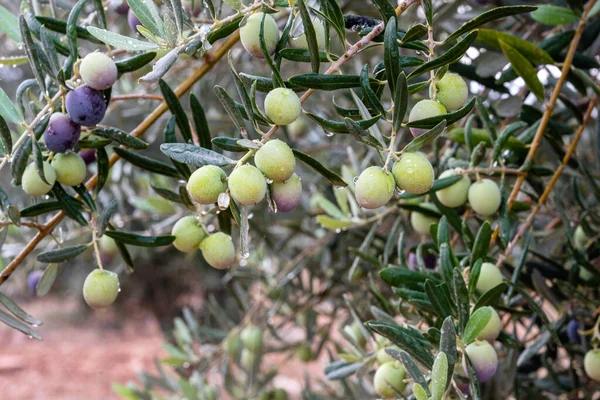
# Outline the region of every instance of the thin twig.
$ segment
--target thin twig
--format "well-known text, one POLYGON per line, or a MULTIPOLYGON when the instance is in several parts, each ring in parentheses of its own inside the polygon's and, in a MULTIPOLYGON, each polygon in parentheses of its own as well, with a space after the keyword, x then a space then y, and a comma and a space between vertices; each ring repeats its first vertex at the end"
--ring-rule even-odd
POLYGON ((546 188, 540 197, 538 203, 532 210, 525 222, 520 227, 520 229, 508 245, 504 253, 500 255, 497 262, 497 266, 502 265, 503 261, 510 255, 514 247, 532 224, 536 215, 542 207, 549 196, 576 148, 580 138, 590 118, 598 99, 596 96, 590 101, 582 122, 578 128, 577 132, 562 161, 554 173, 546 188))

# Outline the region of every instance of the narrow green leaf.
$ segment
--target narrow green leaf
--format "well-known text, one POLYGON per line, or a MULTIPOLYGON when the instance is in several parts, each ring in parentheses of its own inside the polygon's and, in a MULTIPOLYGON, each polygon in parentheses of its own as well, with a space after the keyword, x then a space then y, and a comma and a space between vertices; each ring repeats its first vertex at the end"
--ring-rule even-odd
POLYGON ((116 48, 129 51, 145 51, 157 49, 158 45, 148 42, 142 41, 125 36, 92 26, 87 27, 88 32, 101 41, 116 48))
POLYGON ((95 193, 98 194, 106 184, 109 175, 110 169, 108 154, 104 148, 100 148, 96 150, 96 158, 98 179, 96 184, 95 193))
POLYGON ((147 52, 122 60, 116 62, 117 69, 119 73, 123 73, 132 72, 137 70, 145 66, 154 60, 156 56, 157 52, 147 52))
POLYGON ((387 78, 388 76, 389 85, 392 96, 396 95, 398 90, 395 83, 400 80, 400 69, 399 52, 397 38, 397 20, 394 12, 394 18, 390 18, 387 22, 384 34, 384 62, 387 78))
POLYGON ((392 19, 396 19, 396 15, 395 10, 391 3, 387 0, 372 0, 373 3, 378 10, 381 15, 382 15, 384 22, 388 23, 392 19))
MULTIPOLYGON (((278 54, 284 59, 296 62, 311 62, 310 54, 309 50, 305 49, 297 48, 286 48, 281 50, 278 54)), ((330 53, 328 58, 328 53, 323 51, 319 51, 319 57, 320 61, 325 62, 329 62, 330 57, 333 61, 339 60, 339 56, 330 53)))
POLYGON ((12 136, 9 128, 5 120, 1 115, 0 117, 0 139, 2 142, 3 147, 6 154, 11 154, 12 152, 12 147, 13 145, 12 140, 12 136))
POLYGON ((422 147, 432 142, 440 136, 444 130, 447 124, 445 120, 443 120, 436 125, 436 126, 419 136, 415 138, 402 149, 401 153, 407 153, 414 152, 418 150, 422 147))
POLYGON ((406 32, 402 38, 402 42, 409 42, 415 40, 421 39, 423 37, 428 34, 428 29, 425 25, 416 23, 418 24, 416 24, 412 25, 406 32))
POLYGON ((478 30, 470 33, 455 45, 442 55, 418 67, 410 73, 407 77, 408 80, 419 76, 434 69, 456 62, 461 59, 478 35, 478 30))
POLYGON ((0 6, 0 31, 5 33, 9 38, 18 43, 22 42, 19 28, 19 22, 18 17, 11 13, 8 9, 1 5, 0 6))
POLYGON ((204 109, 196 95, 192 93, 190 96, 190 107, 193 119, 194 126, 201 146, 211 151, 212 146, 211 139, 211 135, 204 109))
MULTIPOLYGON (((360 75, 337 75, 308 73, 291 76, 288 81, 291 85, 306 89, 313 89, 329 91, 352 88, 356 88, 361 86, 360 75)), ((380 85, 383 83, 372 78, 370 80, 371 84, 380 85)), ((239 74, 243 77, 245 74, 239 74)))
POLYGON ((432 400, 441 400, 444 394, 446 389, 448 370, 448 362, 446 354, 440 351, 436 356, 432 369, 431 378, 432 376, 431 384, 432 400))
MULTIPOLYGON (((400 360, 406 369, 410 377, 414 380, 416 385, 420 385, 427 396, 431 395, 427 382, 421 371, 416 363, 409 354, 405 351, 399 351, 400 360)), ((395 353, 396 351, 392 349, 389 349, 385 351, 391 354, 395 353)), ((394 355, 392 356, 396 359, 399 358, 394 355)))
POLYGON ((22 14, 19 18, 19 25, 25 51, 26 51, 29 61, 31 67, 35 77, 42 91, 46 91, 46 88, 44 78, 44 74, 40 60, 40 55, 37 50, 34 43, 33 38, 30 31, 24 16, 22 14))
POLYGON ((236 103, 226 91, 223 87, 217 85, 213 88, 217 97, 236 126, 240 131, 245 129, 245 125, 244 118, 240 110, 236 107, 236 103))
POLYGON ((97 237, 102 237, 110 221, 110 219, 117 209, 118 201, 117 199, 112 199, 103 210, 100 214, 97 220, 96 225, 97 237))
POLYGON ((479 259, 485 259, 490 249, 490 244, 492 233, 491 224, 486 220, 482 225, 477 234, 470 257, 470 265, 474 265, 475 261, 479 259))
POLYGON ((158 37, 164 37, 164 24, 159 16, 157 7, 152 0, 126 0, 132 11, 138 18, 145 28, 149 29, 152 33, 158 37))
POLYGON ((30 315, 26 312, 19 306, 10 298, 6 295, 0 292, 0 301, 13 315, 29 325, 37 326, 42 325, 42 321, 41 321, 30 315))
POLYGON ((430 129, 436 126, 442 121, 446 121, 446 125, 449 125, 465 117, 472 110, 475 105, 476 99, 472 98, 466 105, 459 109, 455 111, 437 116, 414 121, 407 123, 407 126, 410 127, 430 129))
POLYGON ((87 226, 87 222, 80 210, 79 201, 74 198, 68 194, 57 181, 52 189, 52 193, 59 203, 61 203, 61 207, 67 216, 83 226, 87 226))
POLYGON ((333 184, 338 187, 346 187, 347 183, 337 174, 331 171, 324 166, 318 161, 312 157, 306 154, 295 149, 292 149, 293 153, 296 158, 309 166, 328 180, 333 184))
POLYGON ((81 244, 83 245, 78 245, 60 248, 60 249, 48 251, 41 253, 37 256, 37 261, 45 263, 59 263, 71 260, 81 254, 89 248, 90 244, 81 244))
MULTIPOLYGON (((312 113, 306 113, 307 116, 313 120, 318 124, 326 131, 334 133, 346 134, 350 132, 347 127, 345 122, 340 122, 326 119, 312 113)), ((380 115, 375 115, 377 116, 364 120, 352 121, 363 129, 367 129, 374 125, 381 117, 380 115)))
POLYGON ((175 236, 146 236, 130 233, 113 230, 107 230, 104 234, 112 238, 117 242, 120 242, 131 245, 145 247, 154 247, 165 246, 171 244, 175 240, 175 236))
POLYGON ((135 150, 142 150, 147 148, 148 144, 142 140, 128 134, 120 129, 107 127, 95 128, 91 133, 94 135, 110 139, 120 144, 128 147, 135 150))
POLYGON ((531 13, 531 17, 538 22, 547 25, 561 25, 573 23, 579 20, 579 16, 571 10, 567 8, 548 4, 542 4, 537 7, 537 9, 531 13))
POLYGON ((178 98, 165 81, 161 79, 159 82, 160 89, 167 104, 171 112, 176 118, 176 122, 185 141, 191 144, 192 138, 191 131, 188 118, 178 98))
POLYGON ((544 97, 544 88, 537 75, 537 69, 533 67, 529 60, 516 49, 512 47, 508 44, 501 40, 498 40, 502 51, 507 58, 518 75, 522 77, 527 86, 538 99, 538 100, 542 101, 544 97))
POLYGON ((238 139, 226 137, 217 137, 210 140, 214 145, 224 150, 234 152, 244 152, 248 149, 238 144, 238 139))
POLYGON ((58 264, 49 264, 45 270, 36 287, 36 297, 43 297, 48 293, 55 281, 58 273, 58 264))
POLYGON ((369 81, 368 70, 368 64, 365 64, 361 70, 360 77, 361 86, 365 102, 381 116, 385 116, 386 112, 377 95, 372 89, 369 81))
POLYGON ((405 74, 402 71, 398 77, 398 78, 394 95, 393 123, 393 128, 395 132, 398 132, 404 119, 408 105, 408 88, 405 74))
POLYGON ((224 166, 234 164, 235 161, 221 154, 208 149, 190 144, 180 143, 164 143, 160 146, 160 150, 168 157, 176 161, 198 167, 209 165, 224 166))
POLYGON ((464 344, 467 345, 473 342, 481 332, 487 325, 492 317, 493 311, 492 307, 483 307, 478 309, 471 315, 463 333, 462 338, 464 344))
POLYGON ((457 38, 461 35, 487 23, 492 21, 510 16, 534 11, 538 8, 534 6, 523 6, 520 5, 516 6, 511 6, 497 7, 487 11, 463 24, 460 28, 447 37, 443 43, 446 43, 457 38))
POLYGON ((553 59, 548 53, 532 43, 518 37, 495 30, 483 29, 478 29, 477 41, 481 42, 496 49, 501 50, 500 41, 515 49, 531 63, 538 65, 539 64, 550 64, 555 63, 553 59))
POLYGON ((311 66, 313 73, 318 73, 320 65, 319 49, 314 26, 311 20, 309 12, 305 0, 298 0, 298 5, 307 42, 311 60, 311 66))
POLYGON ((120 157, 136 166, 137 166, 147 171, 164 175, 179 178, 179 172, 173 167, 167 164, 153 159, 139 154, 135 152, 118 147, 115 147, 114 150, 120 157))
POLYGON ((352 136, 357 140, 377 149, 383 150, 383 148, 376 138, 372 136, 369 132, 361 127, 358 123, 353 120, 349 118, 345 118, 344 120, 346 127, 352 136))
POLYGON ((22 322, 11 315, 4 312, 0 310, 0 321, 13 328, 27 335, 31 338, 35 338, 37 340, 42 340, 41 336, 27 325, 22 322))
POLYGON ((454 296, 457 306, 459 318, 458 325, 458 330, 461 335, 463 331, 467 324, 469 318, 470 308, 469 298, 468 291, 463 278, 459 270, 456 267, 453 271, 454 285, 454 296))
POLYGON ((455 365, 457 359, 457 355, 456 334, 454 325, 453 321, 451 317, 447 317, 442 324, 439 351, 445 353, 448 363, 447 379, 446 384, 446 390, 451 383, 455 365))
POLYGON ((428 368, 432 368, 434 360, 431 355, 419 340, 416 340, 412 335, 408 334, 408 329, 400 327, 401 326, 380 321, 369 321, 364 324, 368 329, 388 339, 393 343, 405 351, 416 360, 428 368))

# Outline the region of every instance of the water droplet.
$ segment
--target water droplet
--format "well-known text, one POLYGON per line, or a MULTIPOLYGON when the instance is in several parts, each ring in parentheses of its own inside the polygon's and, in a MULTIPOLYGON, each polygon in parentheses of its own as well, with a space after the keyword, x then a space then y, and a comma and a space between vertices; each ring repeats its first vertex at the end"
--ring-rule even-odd
POLYGON ((339 228, 334 231, 338 234, 341 233, 341 229, 339 228))
POLYGON ((336 189, 340 190, 344 190, 346 188, 343 186, 335 186, 336 189))
POLYGON ((359 177, 357 176, 353 178, 353 182, 355 185, 358 181, 359 177))
POLYGON ((29 340, 30 339, 33 339, 33 336, 32 335, 28 335, 29 340))
POLYGON ((334 133, 327 131, 325 131, 325 135, 328 137, 330 137, 334 136, 334 133))
POLYGON ((118 291, 119 294, 121 292, 121 288, 119 288, 118 291))
POLYGON ((246 259, 241 259, 239 263, 240 267, 244 267, 248 265, 248 263, 246 259))
POLYGON ((272 184, 274 181, 272 179, 268 179, 266 180, 267 184, 272 184))
POLYGON ((406 191, 397 187, 396 186, 396 191, 398 195, 401 195, 405 193, 406 191))
POLYGON ((240 252, 240 254, 243 260, 244 259, 248 259, 250 255, 250 253, 248 252, 240 252))

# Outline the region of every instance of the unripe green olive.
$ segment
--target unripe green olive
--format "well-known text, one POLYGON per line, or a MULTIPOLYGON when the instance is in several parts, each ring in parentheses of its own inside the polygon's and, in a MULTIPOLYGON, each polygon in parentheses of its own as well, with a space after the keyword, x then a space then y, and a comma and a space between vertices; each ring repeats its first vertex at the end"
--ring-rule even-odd
POLYGON ((240 364, 244 369, 248 371, 252 371, 255 367, 258 361, 260 354, 249 350, 250 349, 244 348, 241 353, 240 360, 240 364))
POLYGON ((482 294, 497 286, 503 282, 503 277, 499 269, 493 264, 488 262, 484 262, 481 267, 479 276, 476 285, 476 291, 482 294))
POLYGON ((393 176, 396 183, 399 188, 411 194, 423 194, 430 190, 434 181, 434 171, 432 166, 428 159, 421 153, 404 153, 398 161, 394 165, 392 169, 393 176))
POLYGON ((277 139, 269 141, 261 147, 256 153, 254 157, 255 166, 268 178, 276 182, 284 181, 291 177, 295 170, 296 162, 292 149, 284 142, 277 139))
POLYGON ((502 324, 498 314, 494 308, 489 306, 487 306, 482 308, 487 308, 491 310, 491 317, 486 325, 480 332, 477 337, 478 340, 483 340, 492 341, 496 339, 499 335, 502 329, 502 324))
POLYGON ((386 347, 380 348, 376 353, 376 359, 380 366, 386 363, 397 361, 385 351, 388 348, 395 349, 393 350, 400 351, 400 349, 396 346, 388 346, 386 347))
POLYGON ((113 304, 117 297, 120 290, 118 277, 116 273, 110 271, 95 269, 85 279, 83 287, 83 295, 86 302, 89 306, 96 309, 101 308, 105 308, 113 304))
POLYGON ((200 242, 200 249, 202 250, 202 254, 207 263, 214 268, 219 269, 224 269, 229 267, 235 260, 235 250, 231 236, 228 235, 222 232, 217 232, 210 235, 200 242))
POLYGON ((253 325, 249 325, 243 329, 240 335, 241 341, 245 349, 247 349, 254 353, 258 353, 262 350, 263 340, 262 333, 261 329, 253 325))
POLYGON ((86 84, 96 90, 104 90, 112 87, 117 79, 118 75, 117 67, 114 61, 110 57, 103 53, 95 52, 85 56, 82 61, 79 69, 81 77, 86 84))
POLYGON ((392 361, 379 366, 375 373, 373 380, 373 385, 377 394, 385 399, 393 398, 397 398, 399 393, 403 391, 406 385, 404 381, 406 373, 405 368, 398 361, 392 361))
POLYGON ((193 172, 189 178, 187 184, 187 189, 191 197, 197 202, 201 204, 211 204, 217 202, 219 195, 227 190, 226 173, 219 167, 212 165, 205 165, 193 172))
POLYGON ((22 187, 25 192, 26 193, 32 196, 40 196, 48 193, 52 188, 56 180, 56 173, 50 164, 46 162, 43 162, 43 170, 47 183, 42 180, 37 171, 34 163, 32 162, 26 167, 22 177, 22 187))
POLYGON ((573 239, 575 248, 582 250, 585 249, 586 245, 590 238, 587 235, 583 229, 583 228, 580 224, 575 230, 573 239))
POLYGON ((228 181, 231 197, 238 203, 242 205, 253 205, 258 203, 264 199, 267 188, 266 180, 260 170, 253 166, 246 164, 233 170, 230 175, 228 181))
POLYGON ((290 178, 283 182, 274 182, 270 185, 271 189, 271 196, 277 207, 277 210, 281 212, 287 212, 292 210, 300 203, 302 191, 302 186, 300 178, 294 173, 290 178))
POLYGON ((87 171, 85 162, 79 154, 73 152, 65 154, 60 153, 55 155, 54 159, 52 160, 51 165, 54 169, 56 174, 56 180, 60 183, 69 186, 77 186, 85 180, 86 173, 87 171))
POLYGON ((501 202, 501 193, 499 188, 495 182, 489 179, 481 179, 483 180, 473 183, 468 190, 468 199, 472 209, 479 214, 485 216, 489 216, 495 213, 499 209, 501 202))
POLYGON ((355 340, 359 347, 364 348, 366 344, 367 340, 359 323, 355 321, 350 326, 350 330, 355 340))
MULTIPOLYGON (((430 216, 416 211, 412 211, 410 216, 410 220, 412 228, 418 233, 422 235, 430 235, 430 225, 438 222, 440 218, 430 216)), ((438 210, 433 203, 423 203, 419 206, 433 211, 438 212, 438 210)))
POLYGON ((437 100, 449 111, 453 111, 459 109, 466 103, 469 92, 467 84, 460 75, 453 73, 447 72, 442 78, 441 80, 437 81, 435 85, 437 89, 437 100))
POLYGON ((364 170, 360 175, 355 183, 355 197, 360 206, 366 209, 376 209, 388 203, 393 196, 395 184, 394 179, 391 174, 386 173, 381 167, 371 166, 364 170))
POLYGON ((277 125, 287 125, 292 123, 300 116, 302 109, 300 99, 293 90, 285 88, 277 88, 270 91, 266 96, 264 102, 264 107, 267 117, 277 125))
POLYGON ((309 344, 305 343, 301 343, 297 348, 295 353, 297 358, 302 361, 304 362, 308 362, 312 360, 313 358, 313 353, 311 348, 309 344))
MULTIPOLYGON (((326 44, 325 26, 321 20, 317 18, 312 20, 312 24, 314 28, 318 46, 319 50, 325 50, 326 44)), ((295 38, 291 37, 289 42, 292 48, 298 48, 307 49, 308 45, 305 32, 295 38)))
POLYGON ((100 238, 99 243, 99 249, 103 252, 107 253, 109 255, 114 255, 118 253, 118 251, 119 251, 114 239, 106 235, 104 235, 100 238))
POLYGON ((584 358, 584 369, 589 378, 598 382, 600 382, 600 350, 596 349, 594 350, 589 350, 586 354, 584 358))
MULTIPOLYGON (((415 104, 411 111, 409 115, 409 122, 417 121, 420 120, 445 114, 447 113, 446 108, 440 103, 436 101, 425 99, 427 100, 422 100, 415 104)), ((413 136, 419 136, 427 131, 424 129, 411 127, 410 130, 413 136)))
POLYGON ((206 235, 197 218, 193 216, 187 216, 178 220, 174 225, 172 229, 171 235, 175 236, 175 239, 172 244, 179 250, 183 252, 191 252, 198 249, 201 242, 206 236, 206 235))
POLYGON ((493 346, 486 341, 475 341, 467 346, 465 350, 474 369, 479 382, 486 382, 494 376, 498 367, 498 361, 497 354, 493 346))
POLYGON ((261 48, 260 37, 259 35, 262 21, 264 15, 264 40, 269 54, 273 54, 279 40, 279 32, 276 21, 274 19, 271 15, 259 12, 249 16, 246 21, 245 25, 240 28, 240 38, 243 46, 246 51, 255 57, 264 58, 264 55, 261 48))
POLYGON ((224 340, 223 346, 230 358, 235 359, 237 358, 242 346, 241 340, 239 334, 231 334, 224 340))
MULTIPOLYGON (((468 192, 471 182, 467 175, 463 175, 463 177, 457 182, 447 187, 436 192, 436 195, 438 199, 444 206, 452 208, 462 206, 467 200, 468 192)), ((440 174, 439 179, 448 178, 458 174, 458 170, 450 169, 452 170, 447 170, 440 174)))

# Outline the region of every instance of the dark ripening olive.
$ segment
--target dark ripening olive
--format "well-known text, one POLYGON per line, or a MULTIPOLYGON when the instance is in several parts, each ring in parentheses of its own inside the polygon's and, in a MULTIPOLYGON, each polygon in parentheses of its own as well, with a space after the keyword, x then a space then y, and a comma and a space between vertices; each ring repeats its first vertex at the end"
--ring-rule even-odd
POLYGON ((77 124, 85 126, 92 126, 98 124, 104 117, 107 106, 105 99, 102 92, 85 85, 76 88, 67 94, 65 102, 67 111, 71 119, 77 124))
POLYGON ((63 153, 74 148, 79 140, 81 129, 81 127, 70 119, 67 115, 59 112, 55 112, 51 116, 46 130, 43 135, 44 142, 48 150, 57 153, 63 153))

